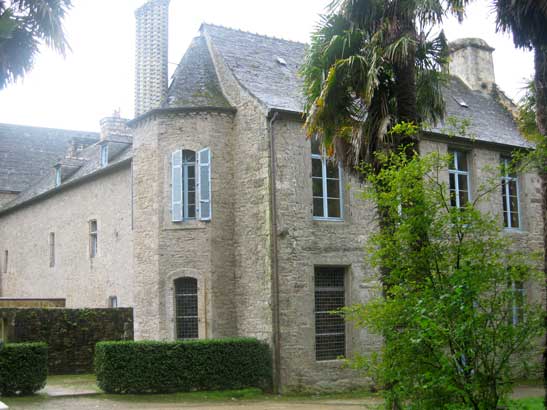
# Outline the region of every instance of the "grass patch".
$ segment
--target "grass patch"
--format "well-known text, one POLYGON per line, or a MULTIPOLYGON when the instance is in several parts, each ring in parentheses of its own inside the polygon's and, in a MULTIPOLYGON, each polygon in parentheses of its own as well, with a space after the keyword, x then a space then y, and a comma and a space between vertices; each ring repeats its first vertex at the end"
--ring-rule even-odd
POLYGON ((248 388, 246 389, 235 390, 213 391, 186 392, 167 394, 125 394, 121 395, 111 394, 103 394, 99 397, 122 402, 162 403, 181 402, 208 401, 252 400, 264 400, 268 395, 264 394, 259 388, 248 388))
POLYGON ((525 398, 512 401, 510 408, 512 410, 544 410, 543 397, 536 397, 534 398, 525 398))

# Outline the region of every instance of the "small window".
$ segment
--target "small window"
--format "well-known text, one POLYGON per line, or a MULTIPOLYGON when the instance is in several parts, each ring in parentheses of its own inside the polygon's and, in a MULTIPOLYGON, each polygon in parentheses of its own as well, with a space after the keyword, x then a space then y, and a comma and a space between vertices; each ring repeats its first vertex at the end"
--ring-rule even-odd
POLYGON ((109 308, 117 308, 118 306, 118 300, 117 296, 109 296, 108 305, 109 308))
POLYGON ((50 231, 49 236, 49 264, 50 268, 55 266, 55 233, 50 231))
POLYGON ((7 273, 8 271, 8 259, 9 255, 8 250, 5 250, 4 254, 3 273, 7 273))
POLYGON ((520 215, 519 192, 519 188, 517 175, 511 170, 511 159, 507 157, 502 157, 501 161, 502 169, 501 187, 503 207, 504 227, 507 228, 520 228, 520 215))
POLYGON ((465 206, 470 200, 470 183, 468 163, 467 153, 461 151, 451 150, 450 149, 451 159, 449 170, 449 178, 450 202, 452 207, 460 208, 465 206))
POLYGON ((312 154, 312 180, 313 202, 313 216, 317 219, 330 219, 341 220, 343 216, 342 214, 343 204, 343 193, 341 164, 328 157, 325 150, 316 138, 311 138, 312 154))
POLYGON ((523 309, 525 301, 525 290, 523 282, 517 281, 511 281, 511 289, 513 296, 512 300, 511 313, 512 324, 517 325, 523 322, 524 318, 524 313, 523 309))
POLYGON ((345 268, 321 267, 315 268, 315 330, 316 336, 315 340, 316 360, 320 361, 325 360, 333 360, 345 355, 346 336, 345 333, 345 322, 343 316, 331 313, 345 306, 345 268))
POLYGON ((175 288, 175 308, 176 330, 176 339, 189 339, 198 338, 198 310, 197 279, 188 277, 176 279, 174 282, 175 288))
POLYGON ((60 166, 57 166, 55 169, 55 186, 57 187, 61 185, 62 181, 62 171, 60 166))
POLYGON ((98 250, 98 240, 97 221, 95 220, 90 220, 89 223, 89 254, 91 258, 93 258, 97 256, 98 250))
POLYGON ((104 167, 108 165, 109 158, 108 157, 109 154, 108 145, 107 143, 103 143, 101 146, 100 155, 100 163, 101 167, 104 167))

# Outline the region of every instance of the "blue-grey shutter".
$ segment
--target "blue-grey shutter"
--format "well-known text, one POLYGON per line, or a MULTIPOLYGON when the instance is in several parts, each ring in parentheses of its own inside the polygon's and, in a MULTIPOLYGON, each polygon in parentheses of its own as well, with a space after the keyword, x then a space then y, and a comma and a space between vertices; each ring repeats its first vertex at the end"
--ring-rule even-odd
POLYGON ((199 178, 199 220, 211 220, 211 156, 209 147, 198 151, 198 158, 199 170, 198 174, 199 178))
POLYGON ((171 210, 173 222, 179 222, 183 220, 183 200, 182 177, 182 150, 178 150, 172 153, 171 164, 172 176, 171 180, 172 198, 172 210, 171 210))

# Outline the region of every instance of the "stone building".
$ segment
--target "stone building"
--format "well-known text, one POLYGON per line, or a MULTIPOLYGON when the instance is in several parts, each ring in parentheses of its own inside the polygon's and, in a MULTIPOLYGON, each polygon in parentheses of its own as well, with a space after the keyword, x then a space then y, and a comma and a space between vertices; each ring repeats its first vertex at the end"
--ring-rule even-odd
MULTIPOLYGON (((324 312, 342 305, 366 301, 378 293, 377 275, 365 258, 364 247, 377 222, 374 207, 360 199, 360 182, 324 156, 317 144, 304 137, 302 83, 298 73, 307 45, 204 23, 179 64, 169 85, 166 79, 166 32, 168 0, 153 0, 137 12, 138 44, 147 44, 137 51, 136 117, 129 122, 116 116, 102 120, 100 134, 0 125, 0 194, 5 202, 0 210, 0 280, 3 297, 64 298, 68 307, 133 306, 137 339, 210 338, 247 335, 271 342, 277 381, 283 390, 349 388, 365 382, 343 367, 337 357, 377 349, 381 339, 324 312)), ((468 136, 447 136, 442 124, 427 134, 420 146, 422 151, 453 152, 457 161, 449 177, 459 202, 473 197, 478 187, 514 149, 528 148, 505 105, 510 104, 495 87, 491 48, 481 40, 469 39, 453 43, 452 73, 456 74, 444 90, 448 115, 469 121, 468 136)), ((530 174, 506 177, 505 190, 483 206, 498 215, 501 223, 522 249, 542 250, 542 217, 538 176, 530 174)), ((529 297, 538 297, 538 289, 525 289, 529 297)))

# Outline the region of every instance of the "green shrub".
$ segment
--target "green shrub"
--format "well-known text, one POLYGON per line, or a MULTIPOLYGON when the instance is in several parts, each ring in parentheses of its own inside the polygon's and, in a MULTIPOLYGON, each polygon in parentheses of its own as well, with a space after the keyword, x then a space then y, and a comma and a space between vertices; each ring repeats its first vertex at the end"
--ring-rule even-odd
POLYGON ((270 388, 272 375, 271 353, 267 344, 253 339, 240 338, 236 339, 217 339, 171 342, 142 341, 98 342, 95 351, 95 370, 99 387, 107 393, 156 393, 201 390, 239 389, 249 387, 270 388))
POLYGON ((45 386, 48 372, 47 359, 48 355, 46 343, 15 343, 13 344, 5 344, 0 350, 0 394, 5 396, 16 395, 29 395, 41 389, 45 386))

